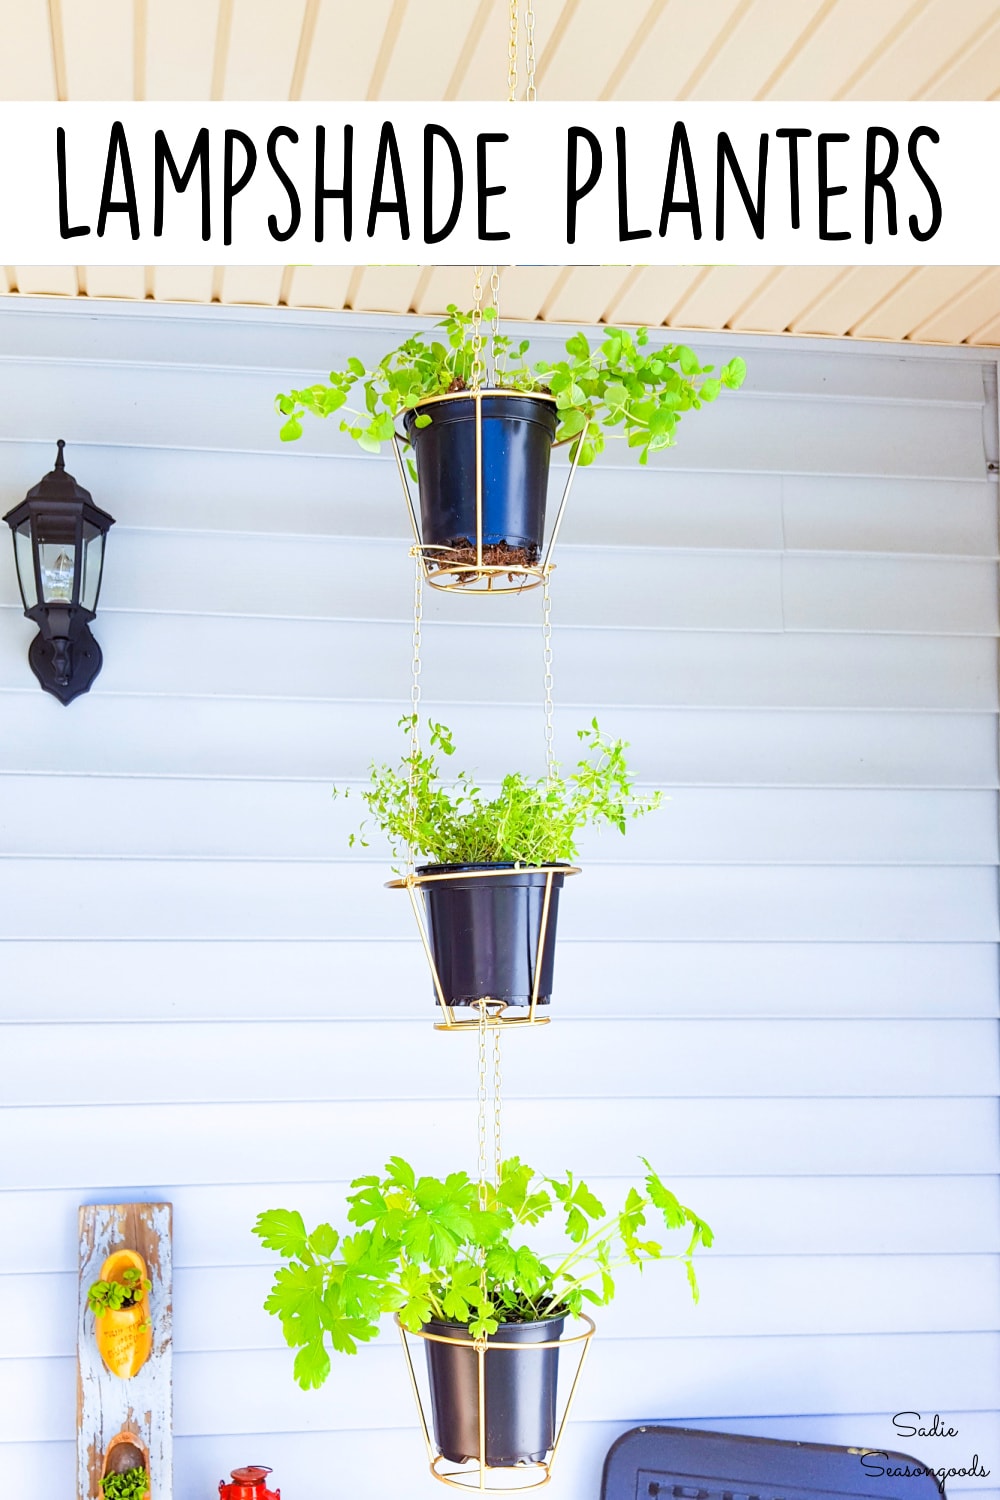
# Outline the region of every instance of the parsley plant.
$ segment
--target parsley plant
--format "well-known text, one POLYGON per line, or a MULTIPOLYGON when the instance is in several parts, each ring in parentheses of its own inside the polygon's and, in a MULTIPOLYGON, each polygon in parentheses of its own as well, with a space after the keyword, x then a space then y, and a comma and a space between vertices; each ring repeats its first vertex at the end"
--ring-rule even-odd
POLYGON ((693 1297, 699 1296, 692 1255, 713 1242, 711 1228, 667 1188, 649 1164, 641 1187, 631 1187, 620 1210, 609 1213, 585 1183, 570 1173, 551 1179, 513 1157, 502 1164, 499 1185, 488 1184, 481 1203, 479 1186, 463 1170, 441 1178, 417 1175, 409 1163, 394 1155, 380 1174, 357 1178, 350 1186, 347 1219, 354 1230, 342 1234, 326 1222, 308 1232, 299 1212, 279 1209, 260 1214, 253 1232, 283 1258, 264 1308, 279 1318, 287 1344, 297 1350, 293 1375, 303 1389, 321 1387, 331 1370, 330 1351, 355 1354, 359 1343, 376 1338, 383 1314, 397 1313, 403 1326, 416 1333, 432 1318, 467 1325, 472 1338, 494 1334, 501 1325, 580 1313, 588 1305, 604 1306, 614 1298, 616 1269, 666 1258, 684 1261, 693 1297), (555 1210, 564 1215, 564 1246, 554 1254, 538 1253, 522 1236, 555 1210), (645 1225, 653 1214, 668 1231, 686 1231, 686 1245, 670 1255, 645 1225))

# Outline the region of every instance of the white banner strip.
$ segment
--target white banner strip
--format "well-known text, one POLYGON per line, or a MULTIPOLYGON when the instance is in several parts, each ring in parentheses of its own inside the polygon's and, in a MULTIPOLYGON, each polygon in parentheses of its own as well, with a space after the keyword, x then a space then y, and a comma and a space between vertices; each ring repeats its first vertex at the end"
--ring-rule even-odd
POLYGON ((520 103, 80 103, 0 103, 0 261, 11 264, 466 264, 496 260, 508 264, 995 264, 1000 258, 999 200, 985 169, 1000 157, 1000 105, 993 103, 520 103))

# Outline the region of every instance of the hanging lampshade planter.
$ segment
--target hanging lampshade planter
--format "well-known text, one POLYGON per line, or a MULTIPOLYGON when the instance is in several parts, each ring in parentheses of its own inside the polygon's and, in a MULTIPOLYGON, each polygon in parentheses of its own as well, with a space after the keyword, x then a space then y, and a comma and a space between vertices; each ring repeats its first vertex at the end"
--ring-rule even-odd
POLYGON ((465 1325, 432 1320, 417 1332, 409 1332, 396 1317, 432 1475, 450 1487, 484 1493, 530 1490, 548 1484, 595 1328, 594 1322, 583 1313, 576 1321, 561 1317, 535 1322, 505 1324, 497 1334, 474 1340, 465 1325), (416 1338, 425 1344, 429 1392, 430 1422, 408 1340, 416 1338), (563 1355, 577 1357, 562 1412, 558 1410, 559 1375, 563 1355))
POLYGON ((95 505, 90 494, 64 469, 63 440, 58 440, 56 466, 3 518, 12 528, 18 579, 25 613, 40 629, 29 649, 29 663, 42 688, 65 705, 89 690, 102 665, 102 652, 89 627, 95 617, 102 580, 105 538, 115 519, 95 505))
POLYGON ((565 878, 581 872, 569 862, 530 866, 501 862, 453 866, 427 865, 388 883, 388 888, 407 889, 442 1017, 434 1026, 441 1031, 478 1028, 481 1007, 486 1010, 489 1026, 545 1025, 552 991, 559 895, 565 878))
POLYGON ((578 444, 549 537, 545 540, 549 462, 558 424, 556 399, 548 393, 476 387, 425 399, 405 412, 405 437, 393 432, 396 461, 414 539, 413 554, 420 560, 426 581, 435 589, 482 593, 520 592, 543 583, 555 565, 551 561, 582 450, 578 444), (417 475, 418 501, 414 500, 405 462, 404 443, 412 447, 417 475))

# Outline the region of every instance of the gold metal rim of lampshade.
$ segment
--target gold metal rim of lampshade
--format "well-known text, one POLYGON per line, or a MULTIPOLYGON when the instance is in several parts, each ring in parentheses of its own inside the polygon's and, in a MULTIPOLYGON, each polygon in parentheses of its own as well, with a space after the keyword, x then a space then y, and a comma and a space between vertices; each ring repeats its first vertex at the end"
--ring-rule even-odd
POLYGON ((444 401, 467 400, 479 400, 489 397, 514 398, 538 400, 557 404, 557 398, 547 391, 527 391, 508 388, 490 387, 482 387, 477 390, 468 389, 423 397, 405 410, 416 410, 426 405, 444 401))
POLYGON ((393 1317, 400 1334, 409 1376, 427 1452, 430 1471, 434 1478, 448 1487, 473 1493, 518 1493, 543 1487, 549 1483, 592 1338, 597 1327, 588 1315, 581 1312, 576 1320, 587 1325, 582 1332, 565 1335, 558 1339, 528 1344, 521 1344, 435 1334, 422 1329, 415 1332, 405 1329, 397 1313, 393 1317), (486 1465, 483 1456, 486 1435, 484 1371, 486 1356, 494 1351, 519 1350, 526 1353, 565 1346, 580 1345, 580 1355, 553 1444, 546 1459, 532 1464, 499 1467, 486 1465), (477 1354, 480 1456, 472 1469, 454 1469, 445 1472, 439 1465, 454 1462, 435 1450, 412 1360, 408 1339, 410 1333, 421 1340, 470 1348, 477 1354), (492 1487, 486 1482, 489 1474, 502 1473, 509 1479, 502 1485, 492 1487), (524 1474, 530 1482, 510 1484, 509 1476, 524 1474))

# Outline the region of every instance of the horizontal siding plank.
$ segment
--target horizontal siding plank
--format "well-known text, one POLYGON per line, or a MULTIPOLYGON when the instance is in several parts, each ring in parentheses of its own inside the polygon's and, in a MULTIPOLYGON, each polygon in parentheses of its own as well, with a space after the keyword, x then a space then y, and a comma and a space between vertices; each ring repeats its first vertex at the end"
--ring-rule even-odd
MULTIPOLYGON (((953 479, 980 479, 987 472, 982 451, 982 410, 980 404, 911 403, 876 395, 807 397, 796 394, 755 394, 749 387, 736 398, 722 400, 681 425, 677 448, 686 467, 710 467, 735 471, 928 476, 953 479)), ((120 439, 122 380, 134 385, 139 375, 144 398, 129 409, 129 442, 143 446, 174 446, 267 453, 279 450, 278 421, 274 414, 274 395, 290 384, 282 371, 148 365, 131 370, 99 361, 72 363, 22 357, 8 363, 7 398, 0 412, 0 437, 44 439, 53 407, 72 409, 76 426, 87 432, 90 441, 114 442, 120 439)), ((349 452, 351 439, 340 432, 337 422, 313 422, 307 425, 300 445, 305 453, 349 452)), ((656 454, 650 466, 656 471, 671 467, 673 450, 666 458, 656 454)), ((307 370, 290 377, 294 385, 311 384, 317 375, 307 370)))
MULTIPOLYGON (((1000 1061, 995 1020, 687 1021, 683 1020, 577 1021, 559 1019, 557 1024, 537 1035, 514 1035, 504 1053, 504 1091, 507 1099, 661 1097, 673 1098, 987 1096, 994 1090, 1000 1061)), ((381 1047, 377 1072, 359 1072, 358 1063, 386 1033, 369 1022, 292 1022, 114 1023, 67 1026, 19 1024, 6 1027, 4 1106, 102 1104, 107 1097, 106 1059, 142 1058, 140 1067, 114 1069, 117 1103, 282 1102, 295 1095, 321 1102, 342 1099, 465 1099, 470 1082, 463 1071, 442 1068, 442 1038, 417 1014, 392 1032, 396 1047, 381 1047)), ((340 982, 331 966, 331 984, 340 982)))
MULTIPOLYGON (((897 1439, 891 1413, 838 1415, 814 1414, 792 1417, 692 1417, 677 1409, 665 1413, 655 1406, 659 1419, 642 1412, 620 1421, 570 1421, 560 1453, 558 1483, 575 1500, 599 1500, 603 1461, 614 1440, 642 1420, 788 1440, 871 1448, 904 1447, 931 1466, 966 1468, 973 1452, 988 1455, 1000 1447, 1000 1426, 994 1413, 950 1412, 960 1436, 944 1441, 897 1439)), ((433 1500, 441 1488, 426 1471, 423 1448, 414 1417, 408 1428, 381 1430, 378 1440, 378 1463, 372 1463, 372 1445, 366 1434, 324 1432, 254 1433, 255 1452, 265 1452, 274 1470, 274 1481, 288 1491, 306 1491, 317 1473, 329 1469, 337 1474, 340 1487, 355 1500, 383 1500, 386 1472, 406 1475, 406 1494, 414 1500, 433 1500)), ((54 1441, 42 1444, 12 1443, 3 1445, 4 1470, 14 1492, 67 1493, 74 1480, 75 1443, 54 1441)), ((249 1440, 238 1436, 176 1438, 173 1468, 182 1494, 212 1494, 222 1475, 244 1460, 249 1440)), ((948 1480, 948 1493, 973 1493, 981 1500, 1000 1500, 1000 1491, 981 1479, 948 1480)))
MULTIPOLYGON (((621 1272, 615 1303, 599 1312, 600 1334, 608 1339, 654 1340, 663 1336, 690 1338, 811 1336, 854 1334, 916 1334, 993 1331, 1000 1325, 1000 1270, 992 1256, 781 1257, 729 1258, 714 1252, 697 1257, 701 1301, 694 1305, 682 1269, 676 1263, 653 1267, 640 1276, 621 1272)), ((267 1266, 175 1270, 174 1355, 287 1349, 278 1321, 263 1311, 278 1260, 267 1266)), ((67 1271, 57 1275, 12 1275, 0 1277, 0 1315, 4 1328, 3 1359, 56 1358, 74 1354, 78 1277, 67 1271)), ((666 1237, 668 1250, 683 1249, 683 1241, 666 1237)), ((382 1336, 396 1334, 387 1318, 382 1336)))
MULTIPOLYGON (((813 558, 648 548, 616 548, 613 568, 605 551, 564 545, 558 552, 557 620, 561 626, 694 631, 827 631, 997 635, 997 566, 992 562, 875 558, 840 555, 813 558)), ((169 532, 120 528, 114 532, 114 561, 102 593, 101 618, 114 611, 377 621, 404 621, 412 601, 412 563, 404 547, 391 540, 270 537, 254 534, 169 532)), ((428 592, 425 620, 453 624, 500 623, 498 615, 486 616, 482 599, 428 592)), ((497 604, 504 627, 536 625, 542 613, 539 595, 530 593, 497 604)), ((11 569, 0 580, 0 605, 21 609, 16 579, 11 569)))
POLYGON ((782 480, 782 511, 785 544, 791 549, 956 554, 991 556, 998 552, 997 511, 994 484, 951 485, 946 495, 939 483, 904 480, 857 479, 848 484, 833 476, 786 476, 782 480))
MULTIPOLYGON (((455 1169, 455 1140, 470 1141, 471 1103, 408 1103, 403 1123, 381 1103, 355 1101, 329 1104, 161 1105, 66 1107, 0 1109, 0 1135, 7 1187, 39 1189, 77 1183, 122 1194, 159 1182, 229 1183, 347 1178, 403 1149, 430 1173, 455 1169), (135 1173, 101 1147, 127 1125, 135 1173), (289 1141, 295 1142, 294 1161, 289 1161, 289 1141)), ((573 1167, 584 1175, 619 1174, 661 1142, 671 1143, 658 1154, 665 1175, 894 1175, 996 1173, 1000 1152, 995 1129, 995 1099, 649 1100, 630 1098, 601 1111, 586 1099, 564 1100, 559 1110, 560 1171, 566 1143, 572 1143, 573 1167)), ((542 1101, 511 1100, 504 1123, 507 1141, 549 1139, 553 1111, 542 1101)), ((468 1166, 474 1171, 473 1144, 468 1145, 468 1166)))
MULTIPOLYGON (((10 775, 0 777, 0 849, 4 855, 30 855, 163 858, 338 859, 347 856, 349 835, 361 824, 365 809, 358 795, 367 782, 351 783, 349 797, 335 799, 329 782, 10 775), (52 809, 72 803, 73 820, 53 819, 52 809)), ((660 812, 632 823, 625 842, 616 832, 585 831, 579 838, 580 861, 592 863, 628 858, 630 863, 989 864, 997 864, 997 801, 995 793, 945 791, 676 788, 660 812)), ((391 851, 387 842, 372 828, 363 858, 388 863, 391 851)))
MULTIPOLYGON (((723 1411, 730 1415, 782 1415, 795 1408, 896 1410, 900 1368, 907 1369, 908 1401, 931 1412, 943 1388, 951 1393, 950 1409, 975 1408, 1000 1400, 1000 1335, 980 1333, 772 1338, 762 1347, 755 1339, 597 1340, 573 1411, 580 1420, 632 1419, 636 1411, 723 1411)), ((339 1365, 321 1394, 301 1392, 293 1383, 289 1350, 178 1355, 175 1361, 175 1432, 180 1437, 224 1432, 249 1436, 265 1431, 366 1430, 406 1426, 414 1421, 411 1391, 398 1344, 386 1339, 339 1365)), ((0 1440, 52 1441, 66 1434, 76 1362, 68 1359, 0 1361, 0 1440)))
MULTIPOLYGON (((401 741, 396 721, 405 703, 401 693, 394 706, 296 700, 275 701, 142 695, 126 697, 104 694, 99 681, 91 693, 73 703, 73 737, 53 731, 67 724, 59 704, 32 685, 0 698, 5 731, 0 738, 0 771, 361 779, 367 775, 370 759, 397 758, 401 741)), ((630 768, 642 783, 664 786, 690 785, 993 788, 997 787, 997 738, 995 714, 958 715, 896 711, 845 711, 633 710, 616 708, 603 727, 630 742, 630 768)), ((464 760, 486 780, 498 780, 513 767, 542 771, 541 717, 537 707, 445 704, 427 692, 422 703, 428 716, 450 723, 464 760)), ((579 708, 555 709, 556 753, 571 754, 582 719, 579 708)), ((22 658, 22 678, 31 674, 22 658)))
MULTIPOLYGON (((882 1256, 896 1264, 900 1256, 983 1256, 1000 1252, 1000 1185, 994 1177, 953 1176, 949 1177, 679 1177, 671 1172, 669 1181, 682 1200, 695 1206, 716 1231, 717 1250, 726 1256, 882 1256)), ((310 1225, 338 1216, 348 1189, 348 1182, 321 1182, 185 1185, 157 1183, 161 1198, 175 1208, 174 1267, 187 1270, 242 1265, 273 1265, 273 1257, 248 1230, 264 1205, 293 1202, 310 1225)), ((31 1222, 33 1238, 13 1234, 0 1239, 0 1277, 29 1273, 58 1273, 73 1265, 77 1250, 77 1207, 82 1197, 93 1196, 87 1178, 78 1187, 2 1193, 0 1211, 6 1223, 31 1222)), ((587 1178, 602 1202, 615 1203, 632 1178, 587 1178)))
POLYGON ((979 564, 854 558, 807 559, 791 557, 784 560, 782 597, 785 629, 792 630, 831 630, 913 632, 920 634, 974 633, 996 636, 998 629, 996 563, 979 564))
MULTIPOLYGON (((560 908, 560 930, 566 937, 608 941, 659 938, 694 940, 995 941, 998 933, 996 878, 987 868, 935 868, 694 866, 647 868, 611 865, 586 871, 565 889, 560 908)), ((371 868, 362 880, 355 860, 336 864, 74 860, 71 881, 87 900, 53 903, 50 894, 64 879, 51 860, 10 859, 2 865, 6 895, 0 915, 0 938, 163 937, 398 938, 412 935, 410 905, 403 892, 382 890, 384 871, 371 868)))
MULTIPOLYGON (((997 708, 997 651, 994 639, 883 635, 638 631, 625 633, 584 629, 562 632, 555 650, 559 701, 586 714, 616 706, 878 709, 989 712, 997 708)), ((101 614, 98 633, 105 660, 97 693, 141 695, 153 682, 160 693, 210 696, 224 686, 227 696, 337 700, 399 700, 407 690, 411 626, 382 622, 352 623, 182 615, 115 613, 101 614)), ((457 626, 429 623, 423 634, 427 686, 442 700, 535 704, 540 691, 540 646, 535 630, 499 625, 457 626)), ((22 689, 26 667, 16 646, 0 657, 0 691, 22 689)), ((4 614, 25 647, 35 632, 11 607, 4 614)))
MULTIPOLYGON (((134 1014, 135 996, 142 994, 142 1019, 413 1019, 416 1006, 429 1022, 430 985, 415 928, 400 942, 354 940, 314 942, 81 940, 12 940, 0 942, 0 988, 4 995, 4 1017, 9 1021, 125 1020, 134 1014), (70 988, 40 983, 54 962, 74 978, 70 988)), ((894 1016, 997 1017, 998 1009, 996 948, 993 944, 765 943, 634 942, 629 944, 570 940, 559 936, 556 998, 560 1019, 607 1017, 612 996, 615 1016, 894 1016)))

